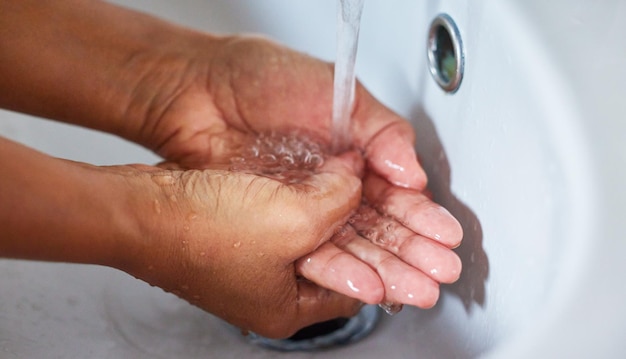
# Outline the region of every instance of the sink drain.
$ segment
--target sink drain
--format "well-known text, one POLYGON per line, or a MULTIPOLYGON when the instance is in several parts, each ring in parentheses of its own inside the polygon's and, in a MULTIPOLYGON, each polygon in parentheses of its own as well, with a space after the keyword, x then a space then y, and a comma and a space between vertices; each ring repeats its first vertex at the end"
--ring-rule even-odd
POLYGON ((378 306, 370 305, 365 305, 357 315, 351 318, 340 318, 312 325, 299 331, 291 337, 286 339, 269 339, 253 333, 249 333, 248 339, 251 343, 275 350, 286 351, 312 351, 352 343, 361 340, 373 330, 380 316, 380 310, 378 306))
POLYGON ((443 90, 449 93, 453 93, 457 91, 462 81, 464 69, 464 56, 462 43, 459 30, 450 16, 446 14, 440 14, 432 21, 428 35, 428 58, 430 71, 434 79, 443 90))

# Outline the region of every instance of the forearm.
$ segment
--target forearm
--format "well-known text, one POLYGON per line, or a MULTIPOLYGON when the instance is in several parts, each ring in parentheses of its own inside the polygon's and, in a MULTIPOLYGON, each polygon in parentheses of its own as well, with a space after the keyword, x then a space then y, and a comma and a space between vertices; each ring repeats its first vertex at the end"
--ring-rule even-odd
POLYGON ((159 111, 159 103, 167 104, 166 98, 158 98, 168 86, 172 86, 171 93, 175 93, 179 75, 167 72, 183 71, 184 64, 173 56, 177 50, 190 47, 189 43, 198 38, 208 38, 149 16, 98 1, 66 0, 60 1, 0 0, 0 107, 109 132, 137 141, 145 118, 159 111), (159 94, 150 87, 161 87, 159 94))
POLYGON ((132 208, 133 201, 138 202, 131 190, 132 178, 118 175, 97 167, 52 158, 0 137, 0 257, 99 264, 122 268, 131 255, 136 238, 140 237, 132 208))

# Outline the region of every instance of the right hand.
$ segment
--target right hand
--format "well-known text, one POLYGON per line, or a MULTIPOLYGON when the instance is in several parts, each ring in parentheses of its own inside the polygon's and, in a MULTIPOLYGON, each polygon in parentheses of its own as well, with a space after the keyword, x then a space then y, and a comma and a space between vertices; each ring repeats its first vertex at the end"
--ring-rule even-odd
MULTIPOLYGON (((326 289, 301 278, 295 264, 298 259, 315 250, 332 236, 334 229, 345 222, 360 202, 362 161, 354 152, 328 159, 318 173, 296 184, 287 185, 275 180, 254 175, 217 170, 169 170, 139 165, 133 167, 148 183, 143 187, 155 189, 139 211, 144 235, 128 266, 122 269, 139 278, 173 293, 243 329, 269 337, 286 337, 304 326, 338 317, 354 315, 362 305, 359 301, 326 289)), ((363 262, 347 254, 341 258, 345 269, 354 273, 353 279, 363 290, 363 300, 376 304, 382 297, 383 290, 375 273, 363 262)))

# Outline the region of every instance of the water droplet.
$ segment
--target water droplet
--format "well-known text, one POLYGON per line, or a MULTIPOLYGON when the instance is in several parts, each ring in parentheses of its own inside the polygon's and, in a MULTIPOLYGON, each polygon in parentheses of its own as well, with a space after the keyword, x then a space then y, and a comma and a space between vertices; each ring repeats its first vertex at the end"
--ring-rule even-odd
POLYGON ((190 230, 190 226, 188 225, 184 225, 183 230, 185 231, 189 231, 190 230))
POLYGON ((154 266, 153 265, 149 265, 147 268, 149 272, 150 271, 154 270, 154 266))
POLYGON ((206 256, 206 252, 203 251, 198 254, 202 257, 206 256))
POLYGON ((233 246, 235 248, 239 248, 241 245, 241 243, 242 242, 238 241, 234 243, 233 246))
POLYGON ((429 271, 431 275, 435 275, 438 274, 438 269, 434 268, 429 271))
POLYGON ((156 213, 159 214, 161 213, 161 206, 159 200, 155 199, 153 203, 153 206, 156 213))
POLYGON ((395 290, 397 289, 396 285, 392 285, 391 284, 390 289, 395 290))
POLYGON ((379 303, 379 307, 383 309, 388 315, 394 315, 398 313, 402 310, 403 306, 402 304, 390 302, 379 303))
POLYGON ((408 298, 413 299, 414 298, 414 294, 410 293, 408 293, 407 296, 408 298))
POLYGON ((189 287, 187 284, 185 284, 181 286, 181 290, 186 291, 190 288, 189 287))

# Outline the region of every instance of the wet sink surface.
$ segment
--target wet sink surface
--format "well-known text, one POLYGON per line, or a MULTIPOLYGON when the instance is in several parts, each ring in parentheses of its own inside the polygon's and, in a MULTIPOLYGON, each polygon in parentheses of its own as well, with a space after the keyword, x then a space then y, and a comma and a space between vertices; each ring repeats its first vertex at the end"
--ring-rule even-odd
MULTIPOLYGON (((626 91, 617 79, 626 77, 622 64, 626 57, 626 45, 615 38, 626 30, 616 19, 626 8, 617 1, 594 7, 590 1, 533 1, 503 2, 493 0, 470 5, 451 1, 429 2, 397 1, 393 6, 365 2, 356 74, 375 95, 416 125, 419 150, 436 198, 462 221, 467 236, 458 251, 465 265, 460 282, 446 287, 438 305, 429 311, 407 308, 395 317, 384 317, 373 335, 354 345, 315 354, 315 357, 379 358, 552 357, 613 357, 626 354, 621 336, 626 332, 626 312, 622 307, 626 294, 619 284, 626 265, 620 258, 626 247, 621 224, 626 202, 623 140, 626 91), (445 11, 456 21, 464 41, 467 68, 460 90, 452 96, 441 91, 427 72, 426 35, 431 19, 445 11)), ((164 292, 114 270, 93 266, 0 261, 0 356, 4 358, 41 357, 155 358, 236 358, 313 357, 310 353, 279 353, 247 345, 240 334, 217 319, 164 292)), ((334 57, 335 2, 306 1, 191 1, 183 3, 138 1, 117 1, 207 31, 236 32, 263 32, 291 46, 329 61, 334 57)), ((0 133, 58 156, 95 163, 156 162, 154 155, 110 137, 2 112, 0 133), (76 154, 76 149, 89 144, 93 152, 76 154)))

